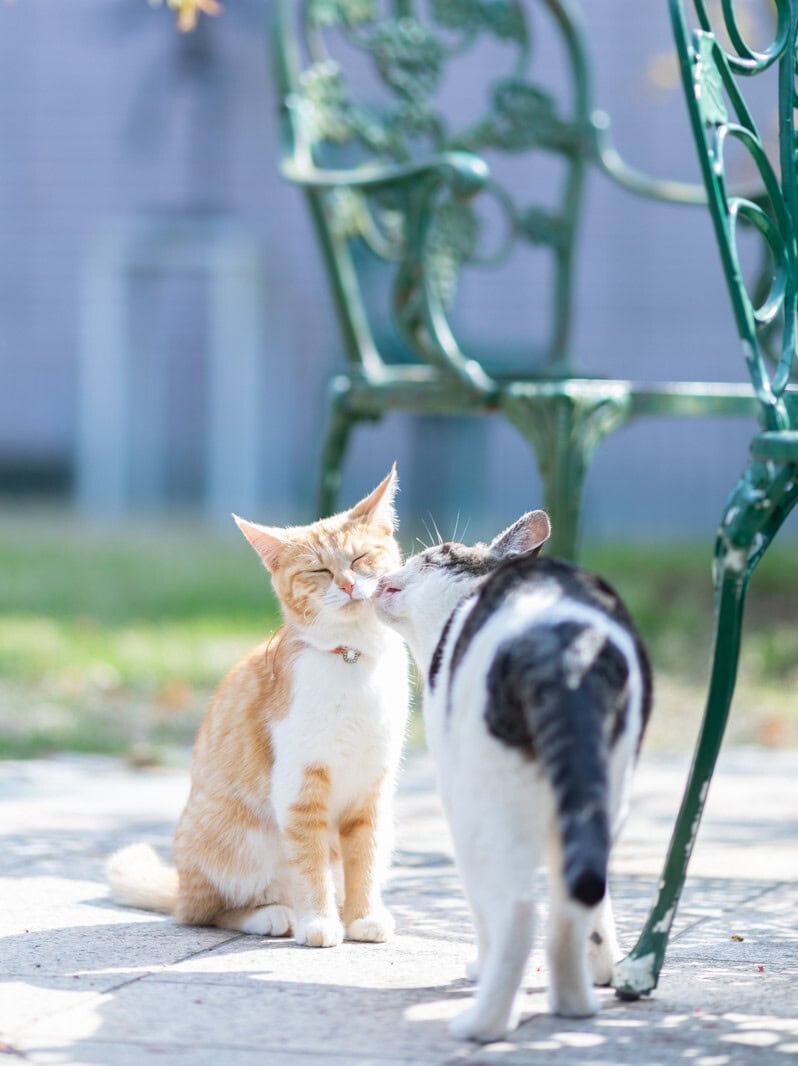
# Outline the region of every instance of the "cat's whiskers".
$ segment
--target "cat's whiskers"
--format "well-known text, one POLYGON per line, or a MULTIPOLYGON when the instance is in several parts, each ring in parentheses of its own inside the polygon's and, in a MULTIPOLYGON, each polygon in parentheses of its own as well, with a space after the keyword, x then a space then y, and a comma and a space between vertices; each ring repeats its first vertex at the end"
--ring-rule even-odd
POLYGON ((428 524, 426 519, 422 519, 426 531, 429 538, 429 544, 424 544, 424 542, 420 541, 425 548, 432 548, 435 544, 439 545, 443 543, 443 539, 434 518, 430 512, 428 512, 434 531, 430 530, 430 526, 428 524))
MULTIPOLYGON (((432 523, 435 534, 437 538, 437 543, 439 546, 444 543, 444 541, 436 522, 434 517, 431 512, 428 512, 430 519, 432 523)), ((426 521, 425 526, 426 528, 426 521)))

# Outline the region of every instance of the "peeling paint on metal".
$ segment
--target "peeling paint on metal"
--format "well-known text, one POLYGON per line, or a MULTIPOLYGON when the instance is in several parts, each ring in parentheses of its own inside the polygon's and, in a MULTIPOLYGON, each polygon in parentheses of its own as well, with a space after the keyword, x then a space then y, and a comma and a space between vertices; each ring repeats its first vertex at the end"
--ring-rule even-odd
POLYGON ((655 978, 656 958, 655 953, 651 952, 638 958, 630 956, 622 960, 616 965, 611 982, 613 987, 620 990, 626 989, 638 994, 642 994, 652 990, 656 983, 655 978))
POLYGON ((724 568, 735 573, 741 573, 745 570, 747 563, 747 552, 742 549, 730 549, 727 553, 724 562, 724 568))
POLYGON ((674 919, 676 909, 676 905, 673 905, 653 927, 653 932, 662 935, 667 935, 674 919))

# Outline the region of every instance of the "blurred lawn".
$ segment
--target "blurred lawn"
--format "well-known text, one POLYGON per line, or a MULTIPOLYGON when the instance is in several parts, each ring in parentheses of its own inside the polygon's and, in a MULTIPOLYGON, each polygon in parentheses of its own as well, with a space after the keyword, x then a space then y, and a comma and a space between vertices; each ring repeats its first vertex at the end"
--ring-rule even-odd
MULTIPOLYGON (((125 754, 135 761, 183 758, 211 691, 239 655, 279 623, 267 575, 243 540, 220 538, 187 527, 101 533, 55 518, 0 525, 0 757, 26 757, 58 750, 93 751, 125 754)), ((648 745, 680 750, 692 744, 702 711, 712 634, 712 602, 707 545, 674 547, 628 545, 590 549, 584 562, 611 580, 626 599, 648 643, 654 661, 657 698, 648 745)), ((787 545, 768 556, 755 576, 749 603, 740 678, 729 739, 774 744, 798 744, 798 554, 787 545)), ((421 740, 417 723, 411 739, 421 740)))

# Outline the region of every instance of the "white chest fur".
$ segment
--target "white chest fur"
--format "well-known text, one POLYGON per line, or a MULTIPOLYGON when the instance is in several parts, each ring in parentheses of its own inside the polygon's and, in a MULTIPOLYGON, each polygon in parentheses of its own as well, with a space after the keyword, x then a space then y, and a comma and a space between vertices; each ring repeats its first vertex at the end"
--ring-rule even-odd
POLYGON ((301 789, 305 767, 313 765, 330 769, 332 814, 339 813, 371 792, 382 776, 395 774, 404 733, 408 706, 407 657, 401 639, 387 632, 379 653, 363 653, 355 663, 346 662, 341 655, 306 647, 294 661, 292 701, 287 716, 273 726, 274 762, 271 792, 278 822, 282 822, 301 789))

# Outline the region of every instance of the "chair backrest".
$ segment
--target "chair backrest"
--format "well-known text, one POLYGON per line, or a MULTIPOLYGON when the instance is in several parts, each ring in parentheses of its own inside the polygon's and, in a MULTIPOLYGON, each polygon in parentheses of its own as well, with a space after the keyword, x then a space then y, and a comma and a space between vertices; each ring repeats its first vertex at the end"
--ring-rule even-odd
MULTIPOLYGON (((285 157, 342 174, 342 183, 326 187, 306 185, 330 273, 350 360, 374 369, 379 363, 364 289, 365 249, 382 260, 395 262, 399 276, 408 254, 407 199, 393 189, 370 193, 346 184, 346 169, 361 163, 405 166, 451 150, 486 157, 492 173, 477 201, 440 193, 426 216, 422 268, 432 280, 443 307, 450 307, 463 265, 492 267, 505 261, 520 241, 546 249, 551 255, 550 317, 537 370, 548 374, 567 373, 574 259, 585 167, 592 150, 591 85, 579 13, 569 0, 326 0, 275 0, 274 59, 282 105, 285 157), (555 159, 556 190, 547 187, 545 197, 527 175, 506 183, 494 175, 494 159, 542 152, 555 159), (480 211, 485 202, 505 232, 497 247, 485 252, 480 211), (562 58, 555 76, 551 76, 550 41, 562 58), (553 84, 543 84, 542 65, 553 84), (368 95, 361 89, 364 80, 372 83, 368 95)), ((400 329, 414 359, 429 360, 424 329, 400 329)), ((407 311, 407 293, 399 292, 413 272, 406 269, 394 295, 394 319, 407 311)))
POLYGON ((797 405, 786 403, 788 386, 798 370, 796 350, 796 301, 798 297, 798 167, 795 114, 798 98, 795 71, 798 30, 798 0, 775 0, 767 7, 774 15, 770 44, 755 50, 746 40, 742 1, 728 0, 712 7, 717 25, 713 23, 708 3, 698 0, 668 0, 690 117, 725 275, 738 330, 766 430, 794 429, 797 405), (775 148, 764 141, 742 93, 743 82, 769 74, 776 90, 768 98, 772 117, 778 119, 778 142, 775 148), (739 245, 742 230, 757 230, 769 254, 765 285, 746 287, 739 245), (742 146, 761 179, 762 192, 754 197, 738 195, 730 185, 727 166, 731 146, 742 146), (694 23, 688 24, 686 6, 691 6, 694 23))

